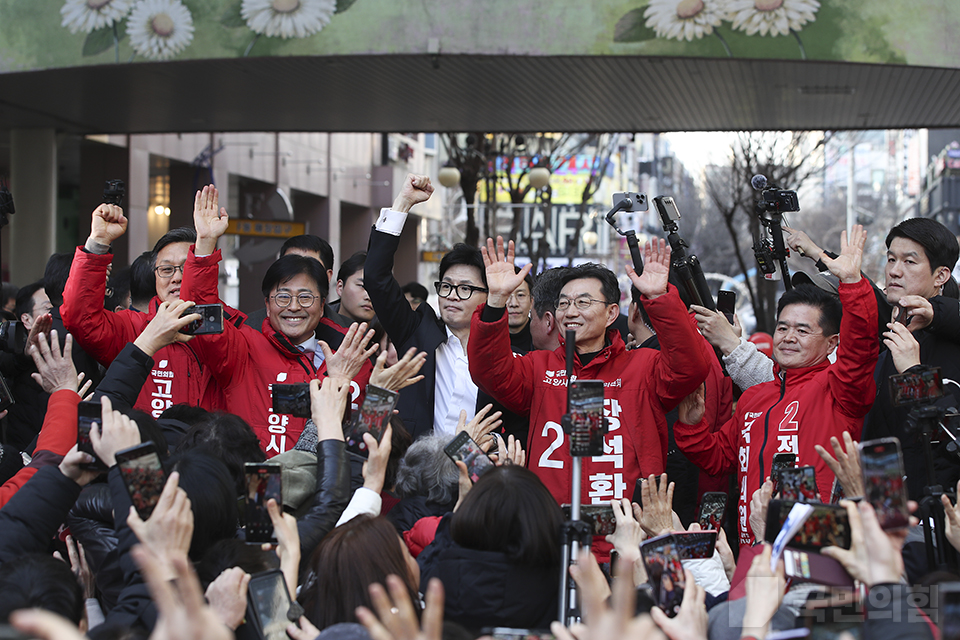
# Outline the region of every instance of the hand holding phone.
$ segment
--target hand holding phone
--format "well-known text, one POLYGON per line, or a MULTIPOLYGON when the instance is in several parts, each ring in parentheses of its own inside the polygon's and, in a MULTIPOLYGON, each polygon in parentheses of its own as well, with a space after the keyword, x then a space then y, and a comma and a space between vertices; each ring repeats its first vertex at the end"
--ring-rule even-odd
POLYGON ((570 436, 570 451, 572 456, 582 457, 603 456, 603 438, 607 431, 603 414, 604 392, 603 382, 599 380, 575 380, 570 383, 568 395, 568 413, 563 417, 564 429, 570 436))
POLYGON ((780 499, 797 501, 807 503, 818 502, 815 470, 813 466, 787 468, 780 470, 780 499))
POLYGON ((727 494, 723 492, 705 492, 702 498, 697 520, 702 531, 710 530, 717 531, 722 527, 728 498, 727 494))
POLYGON ((679 613, 685 587, 685 577, 677 543, 673 534, 669 533, 648 540, 641 544, 641 553, 650 583, 653 588, 654 600, 667 616, 674 617, 679 613))
POLYGON ((279 414, 287 414, 296 417, 311 418, 311 397, 308 383, 287 384, 273 383, 271 387, 273 412, 279 414))
POLYGON ((369 452, 363 438, 364 433, 370 433, 379 443, 382 437, 384 429, 389 421, 399 396, 398 393, 376 386, 368 384, 366 388, 363 404, 358 412, 354 414, 352 419, 344 428, 344 436, 347 450, 367 458, 369 452))
POLYGON ((475 483, 485 473, 493 469, 495 465, 486 454, 469 435, 465 430, 457 434, 451 442, 444 449, 445 453, 454 461, 461 461, 465 463, 470 480, 475 483))
POLYGON ((155 446, 153 442, 149 441, 144 443, 116 452, 115 457, 125 486, 130 496, 132 502, 141 520, 149 519, 160 498, 166 482, 166 475, 155 446))
POLYGON ((196 314, 200 314, 200 318, 188 324, 181 329, 180 332, 187 335, 207 335, 224 333, 224 321, 223 308, 221 304, 210 304, 196 305, 185 310, 181 316, 196 314))
POLYGON ((734 324, 734 318, 736 303, 736 292, 727 290, 719 290, 717 297, 717 311, 723 313, 730 324, 734 324))
POLYGON ((905 475, 899 441, 896 437, 862 442, 859 446, 860 460, 864 483, 865 499, 873 506, 882 529, 886 530, 901 529, 909 526, 909 513, 904 479, 905 475))
POLYGON ((99 402, 82 401, 78 404, 77 445, 78 450, 93 456, 94 461, 90 463, 81 463, 80 468, 85 470, 102 471, 107 471, 109 467, 96 455, 90 435, 91 427, 94 422, 101 423, 102 408, 99 402))
POLYGON ((252 575, 248 587, 248 603, 246 619, 250 622, 258 636, 264 640, 289 640, 286 629, 289 624, 296 621, 303 613, 303 608, 292 600, 282 572, 278 569, 252 575))
POLYGON ((797 458, 795 453, 778 453, 773 456, 770 477, 773 483, 773 494, 776 496, 780 491, 780 472, 785 469, 795 468, 797 458))
POLYGON ((281 465, 277 463, 247 463, 244 466, 246 480, 245 523, 246 543, 276 543, 277 541, 272 520, 267 508, 267 503, 271 498, 277 502, 277 506, 282 508, 282 484, 281 465))

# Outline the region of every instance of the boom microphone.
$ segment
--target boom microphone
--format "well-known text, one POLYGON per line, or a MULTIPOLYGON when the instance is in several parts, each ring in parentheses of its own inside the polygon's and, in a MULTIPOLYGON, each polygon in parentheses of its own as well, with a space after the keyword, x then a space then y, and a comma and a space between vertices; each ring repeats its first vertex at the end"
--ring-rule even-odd
POLYGON ((758 174, 751 177, 751 182, 752 188, 758 191, 761 191, 767 187, 768 181, 766 177, 762 174, 758 174))

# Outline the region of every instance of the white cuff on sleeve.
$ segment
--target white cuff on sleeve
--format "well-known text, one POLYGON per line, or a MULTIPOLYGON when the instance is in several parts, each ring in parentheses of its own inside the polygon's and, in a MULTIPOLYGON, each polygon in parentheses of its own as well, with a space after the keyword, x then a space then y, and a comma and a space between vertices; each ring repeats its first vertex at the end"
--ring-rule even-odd
POLYGON ((396 236, 401 234, 408 213, 396 211, 388 208, 382 208, 380 215, 375 225, 376 230, 396 236))

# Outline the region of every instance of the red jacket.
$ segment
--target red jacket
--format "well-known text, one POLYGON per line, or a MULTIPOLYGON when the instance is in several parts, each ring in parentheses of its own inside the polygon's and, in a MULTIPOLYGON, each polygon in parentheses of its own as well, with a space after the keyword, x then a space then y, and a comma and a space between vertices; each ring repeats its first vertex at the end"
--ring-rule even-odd
POLYGON ((841 437, 848 430, 855 441, 859 439, 864 417, 871 408, 876 390, 873 374, 878 358, 876 331, 878 321, 876 300, 867 278, 862 278, 857 284, 840 284, 839 292, 843 310, 837 360, 832 365, 828 360, 811 367, 782 370, 775 366, 776 380, 749 387, 737 403, 735 415, 718 431, 711 433, 703 420, 696 425, 687 425, 679 421, 674 424, 675 441, 687 457, 710 475, 736 470, 740 487, 737 513, 741 545, 751 544, 752 538, 748 523, 750 498, 769 474, 773 455, 779 452, 797 453, 797 466, 815 466, 820 496, 830 496, 834 475, 813 448, 818 444, 827 447, 831 436, 841 437))
POLYGON ((50 396, 43 425, 38 436, 32 463, 21 469, 13 477, 0 487, 0 509, 7 503, 14 494, 43 466, 50 464, 59 464, 63 457, 77 442, 77 406, 81 399, 76 392, 61 389, 50 396))
MULTIPOLYGON (((607 331, 607 346, 584 367, 576 356, 573 379, 596 379, 605 381, 604 411, 609 431, 604 443, 605 456, 583 459, 581 503, 608 504, 611 498, 631 497, 638 477, 664 472, 668 438, 665 414, 705 380, 710 366, 707 357, 714 357, 690 320, 674 287, 666 294, 643 304, 660 337, 661 350, 643 349, 627 351, 618 330, 607 331)), ((506 314, 493 324, 481 321, 482 305, 473 317, 467 354, 475 383, 513 412, 530 416, 527 456, 528 465, 545 484, 558 503, 571 503, 571 474, 569 445, 559 423, 565 413, 567 400, 564 344, 554 351, 534 351, 518 357, 511 350, 506 314)))
MULTIPOLYGON (((64 292, 61 313, 64 324, 82 348, 104 366, 108 366, 127 344, 134 341, 156 314, 160 299, 153 297, 148 313, 141 313, 132 309, 115 312, 105 310, 103 305, 107 268, 113 258, 112 254, 101 255, 90 253, 78 246, 64 292)), ((211 410, 224 410, 226 406, 222 391, 210 374, 209 368, 202 365, 197 355, 189 343, 174 343, 158 351, 154 356, 155 365, 134 406, 157 418, 167 408, 175 404, 185 403, 211 410)), ((232 308, 225 308, 225 320, 243 323, 244 315, 232 308)))
MULTIPOLYGON (((226 323, 223 334, 198 336, 190 343, 224 391, 228 410, 246 420, 258 437, 268 458, 294 448, 307 419, 273 413, 271 388, 274 382, 288 384, 303 383, 325 376, 325 362, 316 370, 312 358, 306 356, 281 333, 274 330, 268 318, 263 323, 260 332, 244 324, 237 326, 226 323)), ((191 246, 185 266, 181 294, 199 304, 212 304, 218 302, 218 275, 221 252, 198 258, 191 246)), ((332 349, 337 349, 347 330, 323 317, 317 328, 317 337, 326 341, 332 349)), ((372 368, 367 361, 351 385, 351 407, 357 409, 372 368)))

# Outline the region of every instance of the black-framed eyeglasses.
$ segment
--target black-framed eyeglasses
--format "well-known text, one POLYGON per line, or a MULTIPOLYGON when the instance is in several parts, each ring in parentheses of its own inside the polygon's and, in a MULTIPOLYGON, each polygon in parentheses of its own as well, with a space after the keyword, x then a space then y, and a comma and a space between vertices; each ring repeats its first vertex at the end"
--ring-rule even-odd
POLYGON ((455 285, 445 282, 436 282, 434 283, 437 294, 442 298, 448 298, 455 289, 458 299, 466 301, 471 298, 474 292, 488 293, 488 289, 465 284, 455 285))
POLYGON ((604 305, 614 304, 603 300, 592 299, 586 296, 582 296, 574 299, 563 297, 558 300, 555 307, 557 311, 563 311, 569 308, 571 304, 575 305, 578 310, 586 310, 596 303, 604 305))
POLYGON ((320 298, 319 296, 308 293, 302 292, 295 296, 289 293, 280 292, 270 297, 276 302, 278 307, 285 308, 290 305, 294 298, 296 298, 300 307, 303 308, 308 308, 313 305, 316 300, 320 298))
POLYGON ((178 270, 183 275, 184 265, 165 265, 157 266, 154 270, 159 277, 165 279, 173 277, 178 270))

